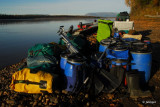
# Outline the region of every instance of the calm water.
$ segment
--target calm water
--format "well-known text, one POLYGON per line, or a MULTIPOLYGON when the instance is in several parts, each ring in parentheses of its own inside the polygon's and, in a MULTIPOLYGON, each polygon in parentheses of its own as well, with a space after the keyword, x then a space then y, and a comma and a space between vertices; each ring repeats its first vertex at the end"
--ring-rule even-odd
POLYGON ((93 21, 94 20, 89 19, 87 20, 65 20, 47 21, 39 21, 33 22, 35 21, 17 22, 9 22, 1 23, 0 26, 0 68, 16 63, 23 59, 27 57, 27 52, 28 48, 29 48, 37 43, 41 43, 58 42, 59 38, 59 36, 57 33, 59 26, 64 25, 65 29, 68 30, 68 28, 72 25, 74 25, 74 28, 77 28, 77 23, 78 25, 80 21, 81 22, 85 23, 93 21))
POLYGON ((38 43, 44 43, 55 42, 57 43, 59 39, 59 35, 57 33, 59 26, 63 25, 65 28, 65 30, 69 30, 67 29, 72 25, 74 25, 74 28, 77 28, 77 24, 79 24, 79 22, 86 23, 94 21, 94 19, 83 19, 81 20, 65 20, 47 21, 39 21, 33 22, 35 21, 15 22, 10 22, 0 23, 0 69, 4 67, 9 65, 14 64, 27 57, 27 50, 32 46, 38 43))

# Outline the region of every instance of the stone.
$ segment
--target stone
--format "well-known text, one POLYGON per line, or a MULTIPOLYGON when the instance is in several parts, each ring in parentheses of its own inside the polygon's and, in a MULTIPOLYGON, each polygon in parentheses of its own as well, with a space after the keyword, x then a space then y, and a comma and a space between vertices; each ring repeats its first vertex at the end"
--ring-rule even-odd
POLYGON ((18 105, 18 107, 23 107, 23 105, 18 105))
POLYGON ((45 94, 45 98, 48 98, 50 96, 46 95, 45 94))
POLYGON ((1 107, 5 107, 5 103, 3 103, 2 102, 1 107))
POLYGON ((113 99, 114 98, 114 94, 107 94, 108 98, 109 99, 113 99))
POLYGON ((0 96, 2 96, 3 95, 3 91, 0 91, 0 96))
POLYGON ((2 77, 1 80, 4 80, 6 78, 2 77))
POLYGON ((86 93, 85 98, 88 98, 90 96, 87 94, 86 93))
POLYGON ((115 104, 110 104, 110 107, 116 107, 115 104))
POLYGON ((34 102, 30 102, 30 105, 33 105, 34 102))
POLYGON ((4 91, 3 95, 8 95, 8 92, 6 91, 4 91))
POLYGON ((36 100, 33 104, 33 106, 36 106, 38 102, 36 100))
POLYGON ((63 95, 64 94, 67 94, 69 92, 65 90, 62 90, 63 95))
POLYGON ((144 105, 140 104, 138 104, 138 107, 144 107, 144 105))
POLYGON ((54 103, 49 103, 50 106, 54 105, 52 104, 54 103))
POLYGON ((34 94, 33 97, 36 101, 39 97, 39 95, 38 94, 34 94))
POLYGON ((38 106, 42 106, 42 103, 38 103, 38 106))
POLYGON ((89 107, 90 105, 90 103, 88 101, 86 105, 87 106, 89 107))
POLYGON ((42 99, 42 103, 46 102, 44 101, 46 100, 42 99))
POLYGON ((42 100, 42 96, 41 97, 40 95, 39 100, 42 100))
POLYGON ((61 92, 58 90, 56 90, 55 93, 58 94, 61 92))
POLYGON ((47 105, 49 103, 49 99, 47 97, 46 102, 47 105))
POLYGON ((50 102, 56 103, 57 105, 58 101, 58 98, 57 98, 53 96, 54 97, 50 97, 50 102))
POLYGON ((13 99, 13 96, 10 96, 10 99, 13 99))
POLYGON ((12 104, 10 105, 16 104, 15 100, 7 100, 6 103, 8 104, 12 104))

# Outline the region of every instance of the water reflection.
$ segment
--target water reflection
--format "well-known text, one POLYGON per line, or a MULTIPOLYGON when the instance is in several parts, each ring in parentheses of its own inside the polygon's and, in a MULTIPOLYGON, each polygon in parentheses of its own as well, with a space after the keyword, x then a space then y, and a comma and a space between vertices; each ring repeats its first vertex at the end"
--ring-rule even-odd
POLYGON ((77 20, 71 19, 65 19, 57 20, 48 20, 47 21, 41 20, 20 20, 0 21, 0 63, 0 69, 4 67, 18 62, 24 58, 28 57, 27 56, 27 52, 28 48, 29 48, 37 43, 44 43, 55 42, 57 43, 59 39, 57 32, 59 28, 59 26, 64 26, 66 30, 72 25, 75 27, 73 28, 77 28, 77 24, 79 24, 79 22, 88 23, 88 22, 92 22, 96 19, 75 19, 77 20))
POLYGON ((2 68, 8 65, 10 65, 19 62, 19 61, 27 56, 27 52, 28 48, 29 48, 37 43, 41 43, 58 42, 59 38, 59 37, 57 33, 58 30, 61 25, 65 26, 66 31, 71 25, 73 25, 75 29, 77 25, 80 21, 84 23, 85 23, 93 21, 93 19, 86 20, 82 19, 78 20, 73 20, 74 19, 70 20, 46 20, 48 21, 40 20, 35 21, 30 20, 10 21, 0 21, 0 63, 0 68, 2 68))

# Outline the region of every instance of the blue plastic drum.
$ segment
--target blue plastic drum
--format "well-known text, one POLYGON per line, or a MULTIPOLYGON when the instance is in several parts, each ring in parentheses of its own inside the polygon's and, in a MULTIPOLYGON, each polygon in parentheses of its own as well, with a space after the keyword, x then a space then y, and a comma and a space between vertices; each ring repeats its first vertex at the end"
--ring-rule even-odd
POLYGON ((150 38, 145 37, 141 40, 144 42, 148 44, 149 46, 151 43, 151 42, 150 38))
POLYGON ((60 66, 61 70, 63 70, 64 72, 67 61, 67 59, 70 54, 71 53, 64 53, 60 55, 61 57, 60 62, 60 66))
POLYGON ((115 59, 111 61, 111 68, 112 66, 112 65, 119 66, 124 66, 124 69, 125 67, 127 71, 128 69, 128 65, 127 67, 129 55, 129 50, 125 49, 121 50, 113 50, 112 53, 113 51, 112 55, 116 58, 111 58, 113 59, 115 59))
POLYGON ((79 56, 73 55, 74 56, 69 56, 67 60, 67 62, 65 68, 65 72, 64 72, 67 79, 67 86, 66 90, 72 92, 73 92, 79 87, 83 84, 84 76, 85 75, 82 69, 82 66, 84 63, 85 62, 83 58, 79 56))
POLYGON ((144 72, 145 76, 145 80, 147 83, 150 78, 151 70, 152 59, 152 55, 150 51, 142 52, 144 51, 139 51, 135 52, 137 51, 133 52, 135 51, 131 52, 131 58, 132 56, 131 64, 132 62, 131 69, 134 70, 138 70, 140 72, 144 72))
MULTIPOLYGON (((113 65, 116 66, 127 66, 127 64, 129 57, 129 51, 127 46, 126 48, 126 44, 121 43, 123 42, 118 42, 117 45, 116 45, 112 47, 110 47, 110 51, 108 51, 107 55, 107 59, 108 57, 111 61, 110 69, 113 65)), ((129 67, 124 67, 127 68, 129 67)))
POLYGON ((105 39, 101 40, 99 48, 99 52, 104 52, 106 48, 109 48, 107 47, 111 44, 113 44, 117 42, 113 39, 105 39))
POLYGON ((128 60, 129 55, 129 51, 127 46, 125 46, 127 45, 122 42, 118 42, 117 44, 110 47, 109 48, 110 51, 107 52, 107 58, 112 59, 117 59, 128 60))

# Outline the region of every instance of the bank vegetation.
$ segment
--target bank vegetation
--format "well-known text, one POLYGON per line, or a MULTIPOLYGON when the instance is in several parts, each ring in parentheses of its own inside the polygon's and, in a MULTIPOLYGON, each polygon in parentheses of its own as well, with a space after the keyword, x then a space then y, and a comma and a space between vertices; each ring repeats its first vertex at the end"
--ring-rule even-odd
POLYGON ((130 15, 133 17, 142 17, 146 15, 160 15, 160 0, 125 0, 125 4, 131 8, 130 15))

